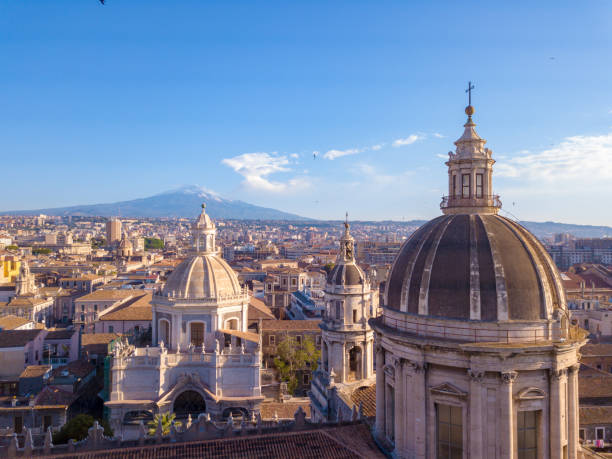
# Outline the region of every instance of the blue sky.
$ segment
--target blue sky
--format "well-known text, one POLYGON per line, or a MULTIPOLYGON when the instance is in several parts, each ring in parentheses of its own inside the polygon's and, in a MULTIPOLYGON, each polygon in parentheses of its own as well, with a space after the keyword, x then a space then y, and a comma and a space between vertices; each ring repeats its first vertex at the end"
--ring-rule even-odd
POLYGON ((187 184, 199 184, 224 196, 317 218, 341 218, 347 209, 354 219, 429 218, 439 215, 439 202, 446 189, 444 158, 462 132, 467 80, 473 80, 477 129, 497 158, 494 186, 506 209, 521 219, 612 225, 612 3, 605 1, 573 2, 503 2, 310 1, 304 2, 107 0, 104 7, 95 0, 63 1, 0 1, 0 149, 4 162, 2 210, 107 202, 148 196, 187 184))

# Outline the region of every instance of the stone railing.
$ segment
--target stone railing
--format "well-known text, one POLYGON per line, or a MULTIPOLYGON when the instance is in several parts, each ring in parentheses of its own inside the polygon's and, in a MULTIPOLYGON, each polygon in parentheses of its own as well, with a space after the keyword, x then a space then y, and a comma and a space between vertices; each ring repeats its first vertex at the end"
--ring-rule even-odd
POLYGON ((327 426, 334 426, 366 421, 363 415, 361 404, 358 410, 355 406, 351 414, 340 414, 335 421, 314 423, 306 419, 306 415, 300 406, 296 412, 293 420, 280 420, 276 414, 273 421, 263 421, 259 415, 249 420, 244 419, 237 421, 230 417, 227 422, 215 422, 211 420, 209 413, 201 414, 194 422, 190 415, 183 428, 179 428, 172 422, 169 435, 164 435, 160 418, 154 435, 149 435, 147 428, 141 420, 137 440, 124 440, 120 437, 109 438, 103 435, 104 429, 97 421, 88 431, 88 437, 78 442, 71 440, 66 444, 58 445, 53 445, 51 428, 46 431, 43 446, 37 446, 33 443, 31 430, 26 429, 24 446, 20 448, 17 436, 13 436, 7 446, 0 447, 0 457, 29 457, 53 455, 67 455, 99 450, 114 450, 125 448, 176 443, 212 440, 239 436, 243 437, 284 432, 313 430, 327 426))

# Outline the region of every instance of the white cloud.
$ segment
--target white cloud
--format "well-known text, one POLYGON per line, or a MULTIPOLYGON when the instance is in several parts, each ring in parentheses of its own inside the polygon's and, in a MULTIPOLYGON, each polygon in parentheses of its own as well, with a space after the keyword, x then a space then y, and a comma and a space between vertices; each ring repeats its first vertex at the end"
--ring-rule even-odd
POLYGON ((230 167, 237 173, 244 177, 243 184, 249 188, 256 190, 272 192, 282 192, 292 188, 300 187, 301 188, 308 186, 308 182, 303 178, 296 178, 283 182, 270 180, 268 177, 272 174, 286 172, 290 171, 289 164, 289 159, 283 155, 277 155, 276 153, 256 152, 254 153, 247 153, 230 158, 223 159, 222 163, 230 167))
POLYGON ((353 148, 353 149, 340 150, 334 149, 328 151, 322 156, 325 158, 331 160, 344 156, 351 155, 359 153, 364 150, 360 149, 353 148))
POLYGON ((370 150, 376 151, 380 150, 385 144, 383 143, 381 144, 377 144, 370 147, 372 149, 370 150))
POLYGON ((445 138, 445 136, 441 134, 436 132, 437 133, 433 133, 433 136, 437 138, 445 138))
POLYGON ((291 155, 290 153, 290 157, 296 159, 300 156, 296 153, 292 153, 291 155))
POLYGON ((596 181, 612 179, 612 132, 606 135, 594 136, 579 136, 567 137, 558 145, 537 153, 526 151, 521 152, 518 156, 498 164, 496 168, 496 174, 500 176, 524 178, 532 180, 541 180, 551 182, 561 182, 567 186, 567 180, 581 179, 589 183, 596 181))
POLYGON ((405 138, 401 138, 397 139, 392 143, 393 147, 400 147, 413 144, 414 143, 419 140, 421 140, 425 137, 420 135, 414 134, 412 134, 405 138))

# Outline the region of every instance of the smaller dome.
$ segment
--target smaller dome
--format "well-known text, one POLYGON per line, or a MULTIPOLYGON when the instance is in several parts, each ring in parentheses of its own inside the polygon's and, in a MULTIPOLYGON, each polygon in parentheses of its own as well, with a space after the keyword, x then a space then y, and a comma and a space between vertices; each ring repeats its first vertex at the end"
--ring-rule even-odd
POLYGON ((163 290, 163 295, 175 298, 190 299, 218 298, 222 296, 239 295, 242 291, 237 276, 230 266, 222 259, 215 255, 198 255, 190 258, 179 265, 170 275, 163 290))
POLYGON ((327 277, 327 283, 332 285, 341 286, 352 286, 363 285, 365 282, 365 275, 361 269, 355 263, 349 263, 347 264, 337 264, 330 272, 327 277))

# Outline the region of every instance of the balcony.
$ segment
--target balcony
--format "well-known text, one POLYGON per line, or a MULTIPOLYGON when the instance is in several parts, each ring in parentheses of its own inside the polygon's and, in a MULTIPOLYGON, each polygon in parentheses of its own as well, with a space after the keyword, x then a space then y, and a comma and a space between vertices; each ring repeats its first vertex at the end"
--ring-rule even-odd
POLYGON ((502 207, 502 203, 500 199, 499 195, 485 195, 481 197, 463 197, 460 195, 453 195, 449 196, 443 196, 439 207, 443 210, 448 208, 461 207, 487 207, 499 209, 502 207))
POLYGON ((59 357, 53 356, 51 357, 43 357, 42 364, 45 365, 51 365, 53 369, 54 368, 65 365, 68 363, 68 358, 67 356, 63 357, 59 357))

